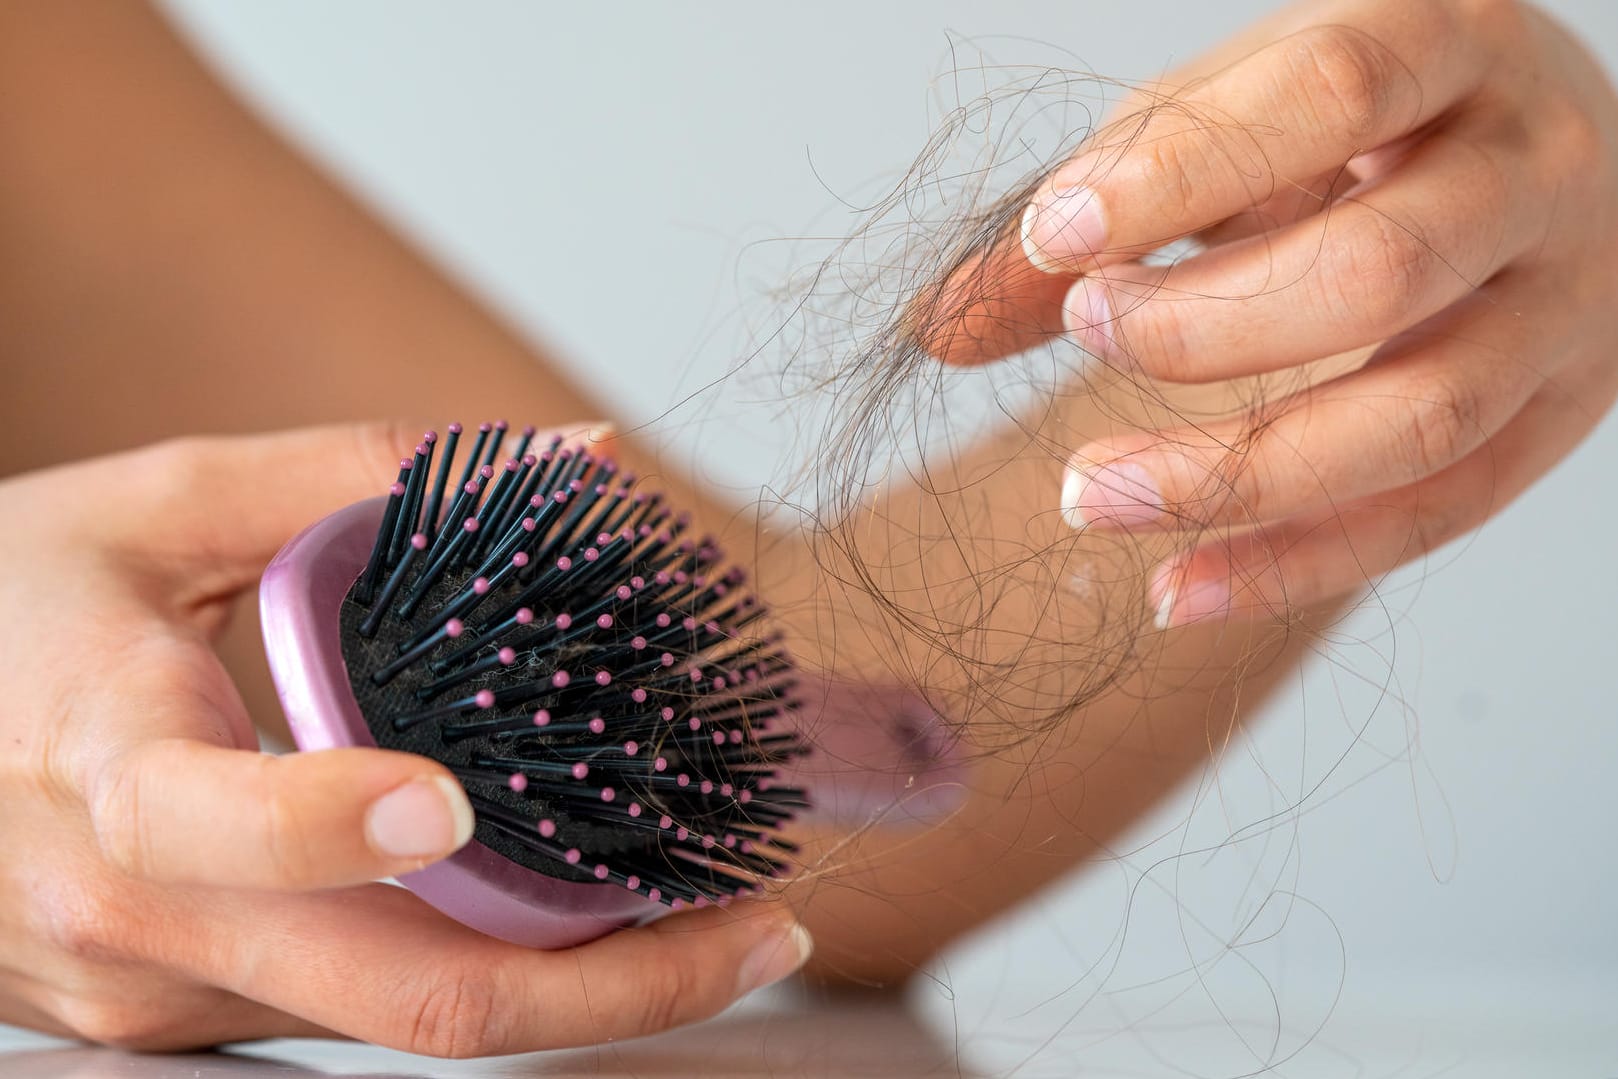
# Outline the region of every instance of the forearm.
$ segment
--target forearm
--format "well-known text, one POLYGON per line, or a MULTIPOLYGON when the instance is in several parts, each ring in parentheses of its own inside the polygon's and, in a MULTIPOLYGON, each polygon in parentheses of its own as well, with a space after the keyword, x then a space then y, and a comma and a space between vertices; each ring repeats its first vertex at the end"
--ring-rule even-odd
POLYGON ((600 407, 567 380, 543 352, 523 341, 250 114, 214 80, 153 9, 134 3, 55 3, 47 1, 0 5, 0 344, 8 381, 0 438, 0 472, 10 472, 189 432, 243 432, 363 417, 419 417, 433 421, 494 419, 554 427, 603 417, 600 407))
MULTIPOLYGON (((1154 629, 1145 586, 1151 567, 1186 540, 1171 533, 1072 532, 1055 511, 1064 447, 1118 426, 1150 426, 1162 417, 1139 413, 1140 388, 1122 383, 1110 393, 1059 396, 1053 405, 931 470, 931 488, 884 494, 818 545, 820 588, 784 605, 787 616, 808 623, 798 634, 810 668, 917 683, 949 724, 964 729, 961 750, 973 758, 961 807, 935 828, 875 827, 852 839, 832 828, 811 837, 812 876, 799 886, 804 918, 818 940, 813 969, 830 980, 890 984, 901 981, 944 945, 1089 861, 1108 856, 1120 836, 1181 783, 1216 760, 1247 718, 1295 671, 1313 634, 1337 615, 1337 610, 1294 611, 1290 622, 1237 619, 1164 632, 1154 629), (875 603, 865 588, 838 587, 857 563, 886 603, 875 603)), ((1213 399, 1157 387, 1166 397, 1156 411, 1208 409, 1213 399)))

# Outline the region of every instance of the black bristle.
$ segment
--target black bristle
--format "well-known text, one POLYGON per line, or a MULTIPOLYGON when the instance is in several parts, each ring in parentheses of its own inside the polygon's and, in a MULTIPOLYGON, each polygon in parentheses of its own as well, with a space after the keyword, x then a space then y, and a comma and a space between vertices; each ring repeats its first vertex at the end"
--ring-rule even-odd
POLYGON ((353 689, 379 746, 423 754, 446 764, 467 789, 477 816, 477 840, 524 866, 560 879, 626 887, 667 904, 702 904, 745 893, 763 878, 784 873, 795 849, 776 835, 807 803, 801 789, 778 782, 780 768, 809 751, 795 729, 795 681, 780 639, 761 630, 766 610, 739 588, 745 575, 727 567, 711 542, 693 540, 659 497, 634 493, 634 480, 587 452, 558 444, 529 456, 532 429, 524 428, 516 455, 495 480, 493 466, 509 428, 503 423, 479 427, 455 499, 439 516, 461 429, 450 426, 430 495, 426 476, 435 447, 429 438, 394 487, 373 556, 342 607, 343 644, 353 689))
POLYGON ((417 529, 417 521, 423 496, 433 448, 431 439, 425 439, 415 449, 406 489, 396 521, 389 548, 388 563, 391 567, 398 562, 404 554, 406 544, 417 529))
POLYGON ((453 462, 462 428, 459 423, 451 423, 448 428, 448 436, 444 444, 441 458, 431 493, 426 503, 420 527, 430 541, 437 537, 439 525, 439 517, 448 476, 453 462))

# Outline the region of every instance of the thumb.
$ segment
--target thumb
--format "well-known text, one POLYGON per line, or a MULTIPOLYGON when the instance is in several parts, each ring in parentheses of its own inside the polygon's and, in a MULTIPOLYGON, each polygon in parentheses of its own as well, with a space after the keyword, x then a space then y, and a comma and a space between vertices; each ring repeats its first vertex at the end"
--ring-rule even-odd
MULTIPOLYGON (((421 481, 430 486, 444 453, 447 426, 434 433, 401 421, 327 426, 245 437, 179 439, 147 448, 130 470, 131 483, 139 486, 136 505, 143 507, 147 523, 139 530, 146 552, 170 572, 184 574, 191 594, 214 595, 233 593, 253 583, 276 552, 300 530, 344 506, 387 493, 407 462, 416 468, 416 448, 433 451, 421 481)), ((552 430, 511 432, 503 421, 485 433, 474 427, 462 437, 455 467, 458 471, 479 441, 499 465, 529 435, 537 446, 557 437, 582 444, 599 424, 586 421, 552 430)))
POLYGON ((278 757, 226 748, 186 738, 166 738, 140 743, 105 763, 87 793, 95 835, 106 859, 125 872, 153 882, 298 891, 346 886, 408 872, 454 852, 471 838, 475 819, 462 787, 443 767, 423 757, 378 749, 337 749, 278 757))

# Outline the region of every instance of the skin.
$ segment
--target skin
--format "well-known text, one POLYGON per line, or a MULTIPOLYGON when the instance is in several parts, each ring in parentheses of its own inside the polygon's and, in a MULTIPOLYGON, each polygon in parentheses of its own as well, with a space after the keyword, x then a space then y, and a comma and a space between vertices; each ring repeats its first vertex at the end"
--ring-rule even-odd
POLYGON ((970 269, 999 276, 1018 297, 1012 313, 969 301, 935 324, 928 345, 947 362, 981 363, 1065 330, 1109 366, 1167 384, 1219 383, 1270 373, 1301 372, 1317 360, 1358 349, 1350 363, 1298 378, 1259 414, 1120 434, 1075 445, 1061 502, 1073 525, 1083 528, 1206 532, 1155 568, 1151 590, 1160 626, 1248 611, 1279 611, 1344 593, 1471 530, 1507 504, 1582 440, 1618 397, 1618 330, 1609 271, 1618 252, 1618 99, 1599 65, 1567 31, 1530 6, 1498 0, 1340 0, 1289 7, 1169 81, 1171 105, 1140 98, 1045 179, 1013 234, 970 269), (1138 256, 1178 238, 1200 239, 1204 250, 1166 270, 1142 264, 1138 256))
MULTIPOLYGON (((950 940, 1096 856, 1167 791, 1225 749, 1244 715, 1287 675, 1331 607, 1290 605, 1285 621, 1211 619, 1166 633, 1150 632, 1159 568, 1183 558, 1183 540, 1167 528, 1069 529, 1061 510, 1062 464, 1072 446, 1136 436, 1102 400, 1067 398, 940 465, 927 486, 891 489, 862 507, 839 548, 761 529, 622 437, 607 450, 669 493, 754 567, 803 667, 851 681, 924 681, 929 697, 977 750, 958 813, 935 828, 806 829, 808 871, 780 900, 681 915, 565 953, 527 953, 463 930, 400 890, 362 883, 401 868, 376 850, 372 802, 437 767, 377 750, 269 759, 253 752, 252 722, 274 718, 250 599, 257 572, 282 541, 325 511, 375 492, 425 426, 501 416, 578 433, 603 411, 226 96, 152 12, 136 5, 17 4, 0 7, 0 340, 12 385, 0 431, 4 520, 35 522, 0 538, 13 564, 39 568, 2 584, 6 661, 18 686, 0 756, 8 863, 0 875, 0 1019, 140 1049, 323 1031, 456 1057, 595 1042, 695 1020, 802 962, 800 920, 818 941, 812 972, 828 981, 896 985, 950 940), (906 628, 921 614, 935 630, 972 628, 952 646, 906 628), (858 565, 895 605, 841 584, 858 565), (345 425, 251 438, 236 435, 335 420, 345 425), (231 436, 133 448, 182 431, 231 436), (421 415, 430 420, 356 426, 355 417, 421 415), (1084 595, 1060 583, 1066 567, 1085 567, 1084 595), (274 472, 276 483, 243 485, 241 477, 274 472), (120 456, 47 468, 112 450, 120 456)), ((1056 327, 1076 274, 1035 270, 1015 239, 980 256, 994 267, 996 318, 948 304, 932 349, 950 362, 987 362, 1023 339, 1017 326, 1056 327)), ((1579 78, 1572 44, 1546 30, 1540 79, 1579 78)), ((1564 451, 1565 423, 1518 455, 1524 484, 1564 451)), ((1184 80, 1201 78, 1290 30, 1281 22, 1184 80)), ((1245 228, 1237 205, 1188 230, 1228 236, 1245 228)), ((1314 602, 1364 584, 1323 574, 1314 602)), ((1139 418, 1147 429, 1171 423, 1169 408, 1139 418)), ((1613 134, 1588 119, 1606 155, 1613 134)))

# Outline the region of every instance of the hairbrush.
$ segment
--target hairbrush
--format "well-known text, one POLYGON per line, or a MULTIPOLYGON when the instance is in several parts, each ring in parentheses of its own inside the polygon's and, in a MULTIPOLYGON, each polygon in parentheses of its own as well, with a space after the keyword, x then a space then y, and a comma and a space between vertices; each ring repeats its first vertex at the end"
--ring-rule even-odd
POLYGON ((530 427, 506 457, 507 425, 481 424, 452 484, 462 427, 451 424, 442 443, 430 431, 401 466, 388 494, 338 511, 294 537, 268 566, 260 589, 262 624, 271 671, 299 749, 373 745, 426 755, 447 765, 468 793, 477 820, 473 841, 449 858, 400 878, 399 882, 450 916, 493 936, 534 947, 566 947, 677 907, 725 903, 786 872, 797 849, 780 832, 808 803, 807 792, 784 772, 809 753, 797 729, 799 678, 762 605, 711 541, 689 535, 689 522, 608 460, 556 439, 534 452, 530 427))

